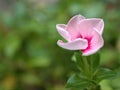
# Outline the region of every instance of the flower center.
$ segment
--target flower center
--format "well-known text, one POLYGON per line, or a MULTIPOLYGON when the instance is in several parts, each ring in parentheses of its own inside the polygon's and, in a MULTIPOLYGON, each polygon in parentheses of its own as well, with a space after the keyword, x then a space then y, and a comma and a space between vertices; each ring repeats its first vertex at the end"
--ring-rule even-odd
POLYGON ((91 43, 92 37, 84 37, 81 35, 80 35, 76 38, 82 38, 87 40, 88 41, 88 45, 86 49, 83 49, 82 52, 86 52, 87 50, 91 49, 91 43))

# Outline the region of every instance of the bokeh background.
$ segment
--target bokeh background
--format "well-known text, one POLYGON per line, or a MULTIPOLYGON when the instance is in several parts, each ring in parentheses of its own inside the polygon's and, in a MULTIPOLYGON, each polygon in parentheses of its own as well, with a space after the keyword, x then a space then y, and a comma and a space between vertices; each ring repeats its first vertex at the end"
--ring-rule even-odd
MULTIPOLYGON (((71 59, 73 52, 65 50, 57 46, 56 43, 58 39, 62 39, 56 30, 56 24, 61 23, 66 23, 73 15, 80 14, 88 18, 94 17, 95 18, 103 18, 105 23, 105 27, 103 36, 105 41, 105 45, 101 50, 101 66, 110 68, 119 72, 120 72, 120 0, 0 0, 0 90, 69 90, 65 88, 65 84, 68 78, 72 73, 76 71, 75 63, 71 59)), ((120 75, 116 78, 111 80, 105 80, 101 82, 102 90, 120 90, 120 75)))

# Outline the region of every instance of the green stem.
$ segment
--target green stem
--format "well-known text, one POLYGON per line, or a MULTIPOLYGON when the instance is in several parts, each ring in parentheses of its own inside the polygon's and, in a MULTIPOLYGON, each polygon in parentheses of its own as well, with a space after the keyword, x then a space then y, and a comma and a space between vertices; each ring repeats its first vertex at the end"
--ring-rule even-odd
POLYGON ((100 59, 95 57, 93 59, 93 56, 88 56, 84 57, 86 56, 80 56, 82 55, 78 52, 77 52, 75 53, 77 66, 78 66, 81 72, 80 75, 81 73, 80 78, 81 78, 87 82, 88 84, 86 88, 83 90, 101 90, 99 85, 98 84, 96 80, 94 80, 94 79, 96 68, 99 64, 98 61, 94 61, 100 59))
MULTIPOLYGON (((91 62, 90 63, 87 59, 87 57, 83 57, 84 70, 85 75, 87 76, 90 81, 92 81, 93 77, 92 69, 91 62)), ((92 61, 92 60, 91 59, 91 61, 92 61)))
MULTIPOLYGON (((92 85, 86 90, 101 90, 99 85, 93 80, 93 73, 91 73, 92 68, 91 65, 92 62, 89 62, 87 59, 87 57, 83 57, 84 71, 85 74, 88 78, 92 85)), ((92 61, 92 60, 91 59, 91 61, 92 61)))
POLYGON ((87 58, 85 57, 83 57, 84 69, 86 70, 84 71, 87 76, 89 76, 89 65, 87 61, 87 58))

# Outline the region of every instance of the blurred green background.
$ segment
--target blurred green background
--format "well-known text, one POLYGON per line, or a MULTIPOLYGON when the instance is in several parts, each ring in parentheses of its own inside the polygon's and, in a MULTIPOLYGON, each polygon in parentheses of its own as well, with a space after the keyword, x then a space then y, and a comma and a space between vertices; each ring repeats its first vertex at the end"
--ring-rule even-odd
MULTIPOLYGON (((61 48, 56 45, 57 40, 63 38, 57 33, 55 25, 59 23, 66 23, 73 15, 80 14, 88 18, 92 17, 97 18, 103 18, 105 23, 105 27, 103 36, 105 41, 105 45, 101 50, 101 66, 110 68, 119 72, 120 72, 120 0, 0 0, 0 90, 69 90, 65 88, 65 84, 68 78, 72 73, 76 71, 75 63, 71 59, 73 52, 65 50, 61 48)), ((110 80, 105 80, 101 82, 102 90, 120 90, 120 75, 118 78, 110 80)))

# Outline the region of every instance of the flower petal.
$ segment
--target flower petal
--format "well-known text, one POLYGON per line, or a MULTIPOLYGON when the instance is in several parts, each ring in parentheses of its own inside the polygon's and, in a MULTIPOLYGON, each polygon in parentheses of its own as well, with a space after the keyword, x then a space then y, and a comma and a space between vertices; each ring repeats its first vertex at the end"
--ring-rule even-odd
POLYGON ((94 29, 94 28, 98 30, 97 31, 101 34, 102 34, 104 26, 104 23, 102 19, 99 19, 93 18, 91 19, 84 19, 79 22, 79 25, 77 29, 81 36, 84 37, 89 36, 93 33, 94 29))
POLYGON ((76 37, 76 36, 78 32, 76 32, 79 21, 83 20, 84 19, 86 18, 81 15, 75 15, 77 16, 72 17, 67 24, 66 30, 70 33, 72 38, 76 37))
POLYGON ((72 50, 80 50, 85 49, 88 45, 88 44, 87 40, 79 38, 71 42, 64 43, 63 41, 59 40, 58 40, 57 44, 61 47, 65 49, 72 50))
POLYGON ((76 15, 74 16, 69 20, 67 25, 68 27, 72 26, 76 26, 77 23, 83 19, 85 19, 85 17, 81 15, 76 15))
POLYGON ((68 41, 70 41, 70 37, 69 33, 64 29, 66 29, 66 25, 62 24, 57 24, 56 27, 58 32, 62 37, 68 41))
POLYGON ((96 19, 94 23, 96 23, 97 24, 95 28, 96 28, 101 35, 103 33, 104 25, 104 21, 101 19, 96 19))
POLYGON ((86 49, 82 51, 83 55, 83 56, 87 56, 92 54, 96 52, 103 46, 104 42, 104 41, 101 35, 96 31, 94 31, 93 36, 90 43, 90 48, 88 49, 86 49))

